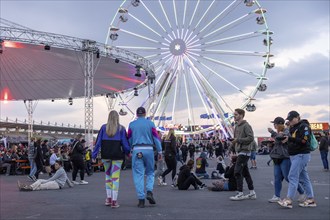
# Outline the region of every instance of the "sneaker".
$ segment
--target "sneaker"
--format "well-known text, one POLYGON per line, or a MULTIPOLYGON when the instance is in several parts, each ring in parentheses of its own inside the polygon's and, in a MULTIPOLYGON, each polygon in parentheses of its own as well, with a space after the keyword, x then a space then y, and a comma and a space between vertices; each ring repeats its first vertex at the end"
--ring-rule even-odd
POLYGON ((316 207, 317 206, 314 200, 315 199, 306 199, 304 202, 300 203, 299 204, 300 207, 316 207))
POLYGON ((206 184, 203 183, 203 184, 198 188, 203 189, 207 188, 206 184))
POLYGON ((244 196, 246 200, 247 199, 255 200, 257 197, 255 192, 251 193, 250 193, 244 196))
POLYGON ((155 199, 153 197, 153 193, 150 191, 147 192, 147 197, 146 198, 149 202, 151 204, 156 204, 155 199))
POLYGON ((80 182, 73 180, 75 181, 72 181, 73 184, 78 185, 80 184, 80 182))
POLYGON ((117 208, 121 206, 116 202, 118 201, 113 200, 111 206, 111 208, 117 208))
POLYGON ((161 185, 162 186, 167 186, 167 183, 166 182, 162 182, 161 185))
POLYGON ((173 184, 170 185, 172 186, 170 187, 175 188, 175 185, 173 184))
POLYGON ((303 203, 307 198, 308 197, 304 194, 299 194, 297 201, 300 203, 303 203))
POLYGON ((230 197, 230 200, 235 201, 240 201, 246 199, 243 193, 244 192, 239 192, 234 196, 230 197))
POLYGON ((276 203, 281 200, 280 199, 280 198, 274 195, 271 199, 268 200, 269 203, 276 203))
POLYGON ((81 185, 87 185, 89 183, 86 181, 82 180, 78 183, 81 185))
POLYGON ((112 203, 112 199, 110 198, 106 198, 105 203, 106 206, 110 206, 112 203))
POLYGON ((27 178, 32 181, 34 181, 32 177, 33 176, 28 175, 27 178))
POLYGON ((285 198, 285 199, 278 201, 278 204, 283 207, 286 208, 291 208, 289 209, 293 208, 291 199, 285 198))

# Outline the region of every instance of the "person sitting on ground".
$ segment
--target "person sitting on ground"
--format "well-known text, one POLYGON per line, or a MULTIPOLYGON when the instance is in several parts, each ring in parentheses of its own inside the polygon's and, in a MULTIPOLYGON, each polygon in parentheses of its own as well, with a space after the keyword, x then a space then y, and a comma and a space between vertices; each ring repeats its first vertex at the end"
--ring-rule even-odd
POLYGON ((217 159, 217 161, 216 170, 212 171, 211 175, 211 179, 222 179, 226 178, 224 176, 226 165, 222 156, 218 156, 217 159))
POLYGON ((237 190, 237 186, 236 179, 234 174, 234 170, 237 158, 236 154, 231 157, 231 163, 228 167, 227 165, 224 176, 226 179, 217 180, 213 182, 212 183, 213 186, 207 188, 211 191, 235 191, 237 190))
POLYGON ((37 181, 30 185, 23 184, 18 181, 18 187, 20 191, 28 191, 45 190, 58 189, 62 189, 65 185, 65 183, 67 183, 69 187, 73 187, 74 185, 68 178, 66 173, 62 166, 62 161, 56 161, 55 164, 56 173, 50 178, 46 180, 44 179, 38 179, 37 181))
POLYGON ((196 177, 192 171, 194 166, 194 160, 192 160, 190 159, 187 163, 187 165, 182 165, 184 166, 180 167, 180 171, 178 175, 177 184, 179 190, 188 190, 188 189, 191 185, 194 186, 195 190, 206 187, 206 185, 199 180, 200 179, 196 177))
POLYGON ((197 177, 205 179, 207 179, 209 178, 209 174, 206 172, 206 168, 208 165, 208 163, 206 159, 206 153, 204 152, 202 152, 198 158, 196 160, 196 168, 195 172, 197 177))

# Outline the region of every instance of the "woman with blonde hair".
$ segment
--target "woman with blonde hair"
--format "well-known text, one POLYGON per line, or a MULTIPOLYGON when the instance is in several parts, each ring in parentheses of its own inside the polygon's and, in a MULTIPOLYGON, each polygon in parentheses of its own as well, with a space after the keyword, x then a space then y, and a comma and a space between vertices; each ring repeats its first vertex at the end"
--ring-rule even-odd
POLYGON ((119 120, 119 115, 117 111, 113 110, 109 112, 107 124, 102 125, 99 131, 94 149, 91 157, 95 160, 100 150, 101 150, 101 157, 105 170, 105 181, 106 193, 107 197, 105 203, 106 206, 110 206, 113 208, 118 208, 119 206, 117 201, 118 197, 120 174, 121 168, 125 154, 129 155, 131 149, 128 142, 126 130, 124 126, 120 125, 119 120))
POLYGON ((177 151, 176 144, 176 139, 173 128, 171 128, 166 136, 163 140, 162 145, 162 149, 165 149, 165 154, 164 152, 165 160, 167 168, 163 174, 159 177, 159 181, 161 184, 162 185, 166 185, 165 182, 165 176, 172 171, 172 186, 174 186, 173 181, 176 174, 176 168, 177 164, 176 155, 177 151))

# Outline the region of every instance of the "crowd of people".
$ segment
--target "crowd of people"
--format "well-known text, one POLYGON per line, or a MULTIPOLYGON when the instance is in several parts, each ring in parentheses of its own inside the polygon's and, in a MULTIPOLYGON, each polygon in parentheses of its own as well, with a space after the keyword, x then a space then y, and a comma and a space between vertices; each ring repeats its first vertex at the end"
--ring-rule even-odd
MULTIPOLYGON (((1 149, 1 167, 6 169, 6 175, 15 174, 16 170, 11 162, 20 159, 28 160, 31 168, 28 178, 35 183, 30 185, 18 183, 19 189, 23 191, 30 191, 46 189, 60 189, 64 187, 66 182, 69 187, 88 184, 85 180, 85 173, 92 175, 91 164, 100 158, 104 167, 106 196, 105 205, 115 208, 119 208, 118 197, 119 193, 120 173, 125 159, 131 160, 133 177, 139 208, 145 208, 145 199, 152 205, 156 204, 153 192, 155 178, 160 186, 167 186, 166 175, 171 174, 171 186, 180 190, 187 190, 191 187, 196 190, 207 188, 211 191, 237 191, 229 199, 233 201, 239 201, 257 198, 253 180, 250 174, 250 169, 257 169, 256 156, 258 151, 251 125, 244 118, 246 112, 242 109, 235 109, 234 114, 235 125, 233 137, 223 140, 216 136, 209 138, 205 145, 201 140, 196 147, 195 141, 185 141, 180 137, 175 135, 175 130, 171 129, 164 135, 157 131, 153 122, 145 118, 146 110, 141 106, 136 113, 137 119, 129 124, 128 130, 119 123, 119 113, 113 110, 109 113, 108 120, 100 129, 93 151, 84 146, 85 142, 82 135, 77 135, 72 143, 66 145, 49 147, 47 141, 40 138, 33 138, 28 146, 21 145, 13 147, 9 150, 1 149), (216 169, 211 174, 207 172, 208 160, 216 158, 217 164, 216 169), (49 179, 38 179, 41 172, 48 173, 49 179), (202 179, 215 179, 208 188, 202 179), (244 178, 247 184, 248 192, 244 193, 243 186, 244 178), (67 173, 72 170, 72 179, 68 178, 67 173), (229 164, 225 164, 225 158, 230 160, 229 164), (247 166, 251 160, 251 168, 247 166), (79 181, 76 179, 79 171, 79 181)), ((267 128, 274 141, 269 147, 270 160, 268 164, 272 163, 274 168, 274 195, 268 201, 286 208, 292 208, 296 191, 299 195, 299 207, 316 207, 313 189, 307 170, 308 163, 310 159, 312 131, 307 120, 300 118, 300 114, 295 111, 290 111, 285 119, 279 116, 272 121, 274 128, 267 128), (282 183, 283 179, 289 182, 286 197, 281 200, 282 183)), ((329 139, 327 135, 323 134, 319 141, 319 149, 324 171, 329 171, 328 158, 329 139)))

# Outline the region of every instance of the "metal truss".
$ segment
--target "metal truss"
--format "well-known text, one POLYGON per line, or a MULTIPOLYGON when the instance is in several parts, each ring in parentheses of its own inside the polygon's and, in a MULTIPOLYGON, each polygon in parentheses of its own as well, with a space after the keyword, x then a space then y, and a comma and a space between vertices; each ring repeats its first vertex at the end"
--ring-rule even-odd
POLYGON ((26 108, 28 112, 28 143, 30 144, 33 133, 33 113, 38 103, 38 100, 32 101, 34 100, 24 100, 24 103, 26 108))
POLYGON ((85 87, 85 94, 84 92, 85 98, 84 96, 85 102, 85 135, 86 145, 90 148, 92 148, 93 144, 93 107, 94 85, 94 76, 95 72, 93 56, 95 49, 95 41, 86 40, 83 42, 83 46, 82 50, 84 54, 84 65, 85 87))

